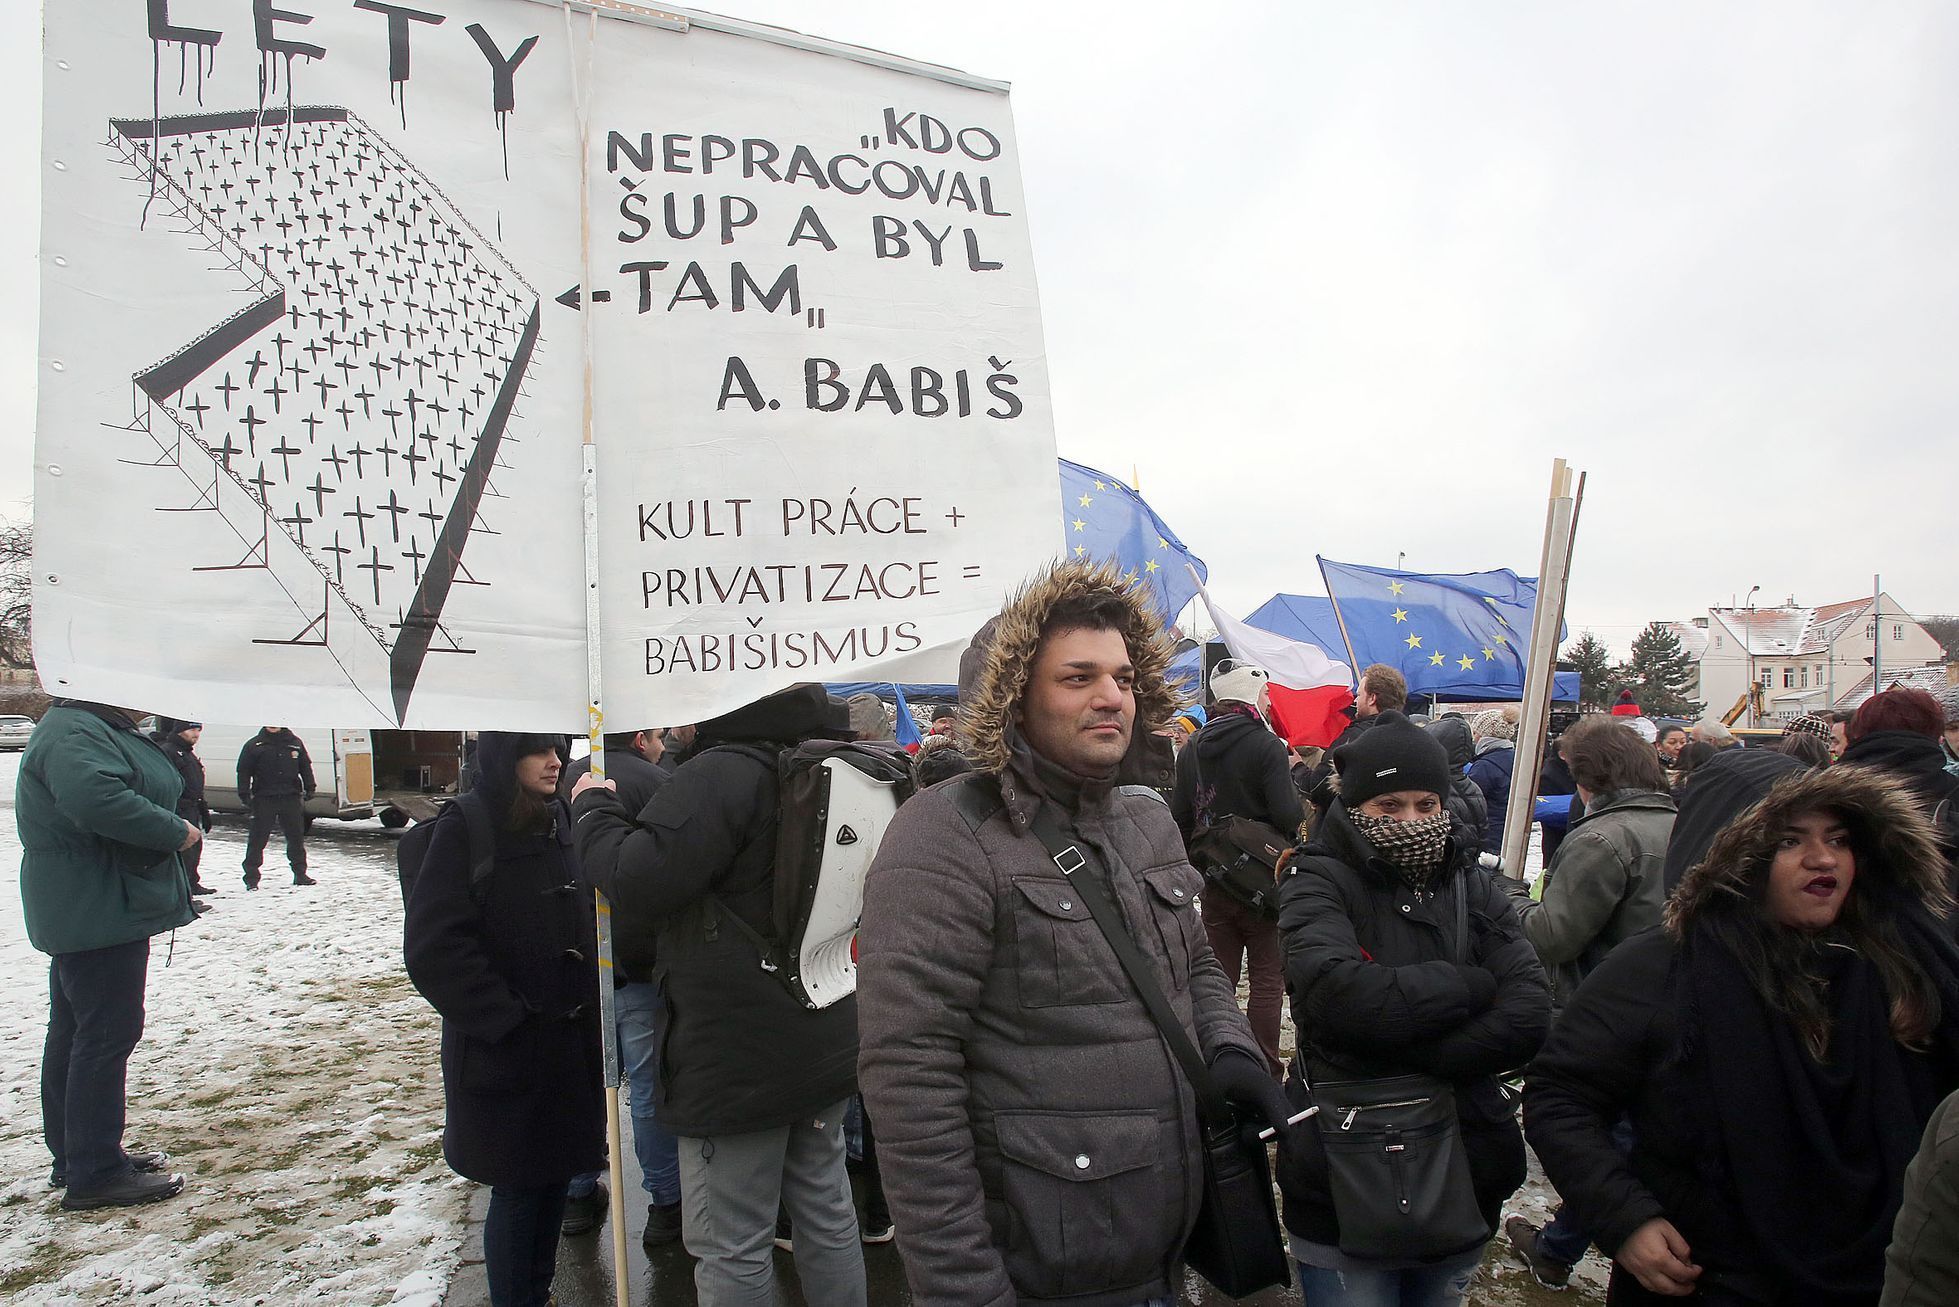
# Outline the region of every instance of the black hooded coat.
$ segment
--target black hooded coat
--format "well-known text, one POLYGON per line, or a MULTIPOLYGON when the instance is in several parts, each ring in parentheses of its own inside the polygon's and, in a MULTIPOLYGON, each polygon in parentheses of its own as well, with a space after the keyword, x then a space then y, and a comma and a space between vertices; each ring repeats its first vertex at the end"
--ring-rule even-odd
POLYGON ((699 1138, 772 1129, 828 1108, 855 1091, 857 1050, 857 1000, 852 996, 821 1010, 808 1011, 775 976, 762 970, 760 953, 751 939, 725 917, 734 913, 764 938, 773 934, 778 779, 774 766, 746 751, 719 747, 738 743, 777 751, 809 738, 849 739, 848 711, 816 684, 779 692, 700 725, 693 752, 639 814, 630 813, 615 794, 599 788, 580 795, 574 807, 579 851, 588 876, 610 899, 622 955, 652 958, 665 1009, 655 1100, 661 1124, 681 1137, 699 1138))
POLYGON ((514 831, 507 828, 518 759, 551 744, 564 751, 563 737, 485 732, 479 737, 477 792, 491 804, 496 830, 495 868, 472 890, 468 834, 460 812, 444 809, 405 911, 404 955, 412 982, 442 1016, 441 1053, 446 1105, 444 1155, 455 1172, 480 1183, 520 1187, 556 1185, 604 1166, 605 1141, 595 927, 590 889, 580 881, 565 805, 553 797, 547 829, 514 831))
POLYGON ((1474 758, 1473 736, 1467 722, 1456 716, 1448 716, 1431 723, 1426 729, 1443 746, 1449 762, 1451 791, 1442 797, 1452 817, 1456 839, 1467 847, 1480 848, 1485 840, 1488 820, 1488 803, 1481 789, 1464 774, 1474 758))
POLYGON ((1296 838, 1305 815, 1299 794, 1292 783, 1286 746, 1260 719, 1241 711, 1218 711, 1178 756, 1176 784, 1169 805, 1187 846, 1196 829, 1231 815, 1267 823, 1290 838, 1296 838))
POLYGON ((1696 770, 1691 784, 1679 793, 1677 815, 1670 835, 1664 867, 1664 891, 1670 895, 1686 875, 1704 857, 1718 836, 1742 813, 1764 797, 1778 780, 1806 769, 1803 762, 1774 750, 1729 748, 1696 770))
MULTIPOLYGON (((1774 1307, 1874 1307, 1883 1280, 1885 1250, 1901 1200, 1904 1172, 1936 1103, 1959 1084, 1959 953, 1941 916, 1949 907, 1928 824, 1897 779, 1869 767, 1796 768, 1725 827, 1671 896, 1664 925, 1627 940, 1585 978, 1529 1072, 1523 1113, 1529 1141, 1572 1216, 1611 1255, 1648 1220, 1665 1217, 1688 1243, 1704 1298, 1774 1307), (1850 827, 1857 858, 1851 892, 1865 913, 1883 919, 1932 984, 1941 1012, 1922 1048, 1902 1047, 1889 1030, 1888 999, 1875 966, 1835 933, 1817 936, 1808 964, 1823 984, 1831 1022, 1828 1052, 1821 1063, 1805 1049, 1792 1024, 1754 991, 1721 924, 1760 911, 1759 887, 1791 817, 1820 809, 1836 812, 1850 827), (1621 1117, 1630 1118, 1635 1143, 1622 1155, 1611 1136, 1621 1117)), ((1646 1294, 1615 1268, 1612 1301, 1671 1302, 1646 1294)))

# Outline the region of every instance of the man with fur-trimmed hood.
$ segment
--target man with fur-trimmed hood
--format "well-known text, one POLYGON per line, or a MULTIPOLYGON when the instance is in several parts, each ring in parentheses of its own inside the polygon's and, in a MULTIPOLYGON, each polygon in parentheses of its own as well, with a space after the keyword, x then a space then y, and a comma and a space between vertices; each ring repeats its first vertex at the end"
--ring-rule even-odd
POLYGON ((1272 1121, 1288 1111, 1193 911, 1203 880, 1187 861, 1175 822, 1159 797, 1132 788, 1175 705, 1164 680, 1169 647, 1143 594, 1107 566, 1065 562, 1034 578, 980 634, 962 670, 960 731, 978 771, 923 791, 900 810, 869 873, 859 940, 860 1081, 877 1133, 884 1182, 913 1294, 920 1302, 1005 1304, 1065 1301, 1078 1307, 1121 1307, 1176 1296, 1175 1266, 1198 1211, 1202 1173, 1193 1093, 1077 890, 1046 853, 1031 824, 1044 809, 1075 835, 1119 909, 1151 973, 1226 1094, 1272 1121))

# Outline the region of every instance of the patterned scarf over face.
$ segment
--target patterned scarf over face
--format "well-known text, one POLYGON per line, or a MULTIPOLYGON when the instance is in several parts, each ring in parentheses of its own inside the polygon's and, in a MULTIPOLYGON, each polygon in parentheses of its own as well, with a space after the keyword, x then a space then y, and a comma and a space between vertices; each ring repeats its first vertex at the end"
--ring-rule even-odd
POLYGON ((1408 822, 1356 812, 1348 813, 1353 825, 1383 859, 1398 869, 1409 883, 1419 889, 1425 885, 1442 863, 1450 830, 1449 813, 1444 809, 1408 822))

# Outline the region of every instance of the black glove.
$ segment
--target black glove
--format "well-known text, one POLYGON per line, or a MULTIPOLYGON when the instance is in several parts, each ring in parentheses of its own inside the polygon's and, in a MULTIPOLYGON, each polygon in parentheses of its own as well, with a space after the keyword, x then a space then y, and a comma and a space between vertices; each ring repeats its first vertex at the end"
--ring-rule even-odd
POLYGON ((1212 1077, 1228 1101, 1263 1120, 1266 1125, 1283 1132, 1293 1109, 1280 1083, 1267 1070, 1262 1057, 1256 1059, 1236 1049, 1228 1048, 1217 1055, 1210 1067, 1212 1077))

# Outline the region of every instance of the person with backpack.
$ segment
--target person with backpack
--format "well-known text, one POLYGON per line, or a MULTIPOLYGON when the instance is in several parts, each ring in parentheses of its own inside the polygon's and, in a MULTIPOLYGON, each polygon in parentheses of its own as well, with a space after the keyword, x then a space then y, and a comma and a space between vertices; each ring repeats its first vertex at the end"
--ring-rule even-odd
POLYGON ((1304 806, 1291 778, 1287 746, 1266 724, 1269 672, 1253 664, 1227 660, 1214 670, 1209 684, 1216 703, 1206 723, 1178 757, 1176 784, 1169 803, 1193 865, 1206 875, 1201 904, 1203 927, 1234 993, 1243 969, 1249 967, 1248 1019, 1274 1077, 1283 1073, 1279 1046, 1284 981, 1277 925, 1277 866, 1255 852, 1250 856, 1225 834, 1224 824, 1234 818, 1265 828, 1257 834, 1264 846, 1289 851, 1305 821, 1304 806), (1233 867, 1254 886, 1255 900, 1244 896, 1244 885, 1226 869, 1233 867))
POLYGON ((285 726, 265 726, 242 747, 237 764, 237 794, 251 815, 242 879, 248 891, 258 889, 264 852, 275 824, 282 831, 294 886, 311 886, 317 882, 307 874, 304 803, 314 796, 316 783, 308 750, 298 736, 285 726))
POLYGON ((689 757, 641 813, 629 812, 609 783, 586 776, 574 789, 573 809, 582 864, 610 902, 621 955, 650 954, 669 1020, 654 1103, 658 1117, 679 1140, 684 1245, 696 1259, 695 1286, 702 1307, 743 1307, 774 1302, 773 1244, 779 1204, 794 1222, 794 1258, 805 1301, 813 1307, 863 1307, 867 1296, 863 1257, 845 1158, 842 1120, 856 1081, 857 1011, 853 996, 814 1011, 796 998, 771 968, 779 965, 758 943, 775 933, 779 752, 803 741, 850 739, 848 710, 818 684, 778 692, 697 726, 689 757))
POLYGON ((595 924, 591 892, 579 874, 567 812, 555 789, 567 750, 562 736, 484 731, 479 737, 477 785, 430 823, 418 867, 402 862, 405 893, 404 956, 411 981, 442 1016, 441 1055, 445 1099, 444 1156, 457 1174, 492 1187, 483 1244, 492 1307, 543 1307, 548 1303, 568 1182, 605 1164, 605 1136, 595 924))
POLYGON ((1290 1134, 1277 1171, 1304 1300, 1314 1307, 1451 1307, 1461 1301, 1506 1200, 1526 1178, 1526 1157, 1512 1096, 1498 1078, 1535 1055, 1551 1022, 1547 980, 1507 895, 1477 863, 1477 851, 1457 841, 1445 802, 1452 776, 1442 744, 1398 712, 1386 712, 1364 735, 1334 751, 1338 797, 1283 881, 1280 920, 1298 1049, 1289 1090, 1320 1107, 1315 1123, 1290 1134), (1413 1205, 1397 1211, 1396 1193, 1410 1193, 1413 1205))

